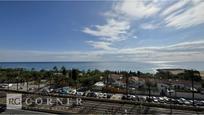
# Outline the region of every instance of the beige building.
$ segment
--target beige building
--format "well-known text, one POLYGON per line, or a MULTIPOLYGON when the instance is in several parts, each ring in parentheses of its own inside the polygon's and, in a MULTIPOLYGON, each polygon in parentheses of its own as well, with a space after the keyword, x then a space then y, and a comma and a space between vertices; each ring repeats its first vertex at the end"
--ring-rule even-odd
POLYGON ((204 80, 204 71, 200 71, 200 75, 202 80, 204 80))

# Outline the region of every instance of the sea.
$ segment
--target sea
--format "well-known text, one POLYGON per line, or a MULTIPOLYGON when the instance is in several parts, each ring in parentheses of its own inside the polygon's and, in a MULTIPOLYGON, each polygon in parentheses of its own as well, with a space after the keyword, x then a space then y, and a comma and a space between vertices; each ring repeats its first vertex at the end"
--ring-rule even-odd
POLYGON ((204 61, 202 62, 0 62, 0 68, 24 68, 30 70, 33 68, 36 70, 42 70, 40 69, 48 70, 53 69, 54 66, 56 66, 60 69, 63 65, 66 69, 77 69, 86 71, 89 70, 93 70, 97 69, 101 71, 107 70, 116 71, 139 71, 144 72, 155 73, 157 69, 167 69, 171 68, 178 69, 178 68, 185 69, 192 69, 202 71, 204 70, 204 61))

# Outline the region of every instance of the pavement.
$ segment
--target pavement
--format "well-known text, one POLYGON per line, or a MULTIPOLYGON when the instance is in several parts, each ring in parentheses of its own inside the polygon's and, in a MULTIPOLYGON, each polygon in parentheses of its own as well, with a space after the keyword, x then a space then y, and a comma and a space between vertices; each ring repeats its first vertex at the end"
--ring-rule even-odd
MULTIPOLYGON (((23 110, 8 110, 8 109, 1 113, 2 114, 14 114, 12 115, 19 114, 36 114, 45 115, 49 115, 51 114, 49 113, 39 112, 35 111, 23 110)), ((55 115, 56 114, 52 114, 50 115, 55 115)))
MULTIPOLYGON (((21 91, 27 91, 27 83, 19 83, 18 86, 18 90, 21 91)), ((29 92, 34 92, 38 87, 38 85, 31 83, 29 83, 28 88, 29 90, 30 88, 29 92)), ((12 86, 8 88, 12 90, 17 90, 17 83, 12 83, 12 86)), ((42 88, 46 86, 46 84, 40 84, 40 88, 42 88)))

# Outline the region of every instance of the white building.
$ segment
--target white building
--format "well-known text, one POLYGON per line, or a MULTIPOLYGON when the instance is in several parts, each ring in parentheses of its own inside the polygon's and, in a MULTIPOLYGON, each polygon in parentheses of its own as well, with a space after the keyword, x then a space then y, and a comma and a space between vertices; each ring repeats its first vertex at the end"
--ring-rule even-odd
POLYGON ((101 91, 103 88, 104 86, 105 88, 105 84, 102 82, 96 82, 93 87, 94 91, 95 90, 101 91))

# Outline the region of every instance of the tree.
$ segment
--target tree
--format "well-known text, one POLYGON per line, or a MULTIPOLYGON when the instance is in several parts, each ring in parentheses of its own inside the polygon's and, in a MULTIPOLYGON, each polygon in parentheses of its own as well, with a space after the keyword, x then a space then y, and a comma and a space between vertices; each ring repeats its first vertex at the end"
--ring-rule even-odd
POLYGON ((129 85, 129 74, 126 72, 122 72, 123 76, 125 77, 126 87, 126 95, 128 95, 129 91, 128 93, 129 85))
POLYGON ((137 76, 140 77, 141 76, 141 72, 139 71, 137 71, 137 76))
POLYGON ((58 70, 57 66, 54 66, 53 69, 53 71, 57 73, 58 71, 58 70))
POLYGON ((48 71, 46 71, 44 76, 45 76, 46 79, 49 80, 49 86, 51 86, 52 78, 53 80, 52 72, 48 71))
POLYGON ((26 89, 28 92, 29 85, 29 81, 30 81, 32 76, 31 73, 32 72, 27 71, 25 72, 23 72, 22 75, 23 78, 26 82, 26 89))
POLYGON ((43 79, 43 74, 40 73, 36 75, 39 75, 37 76, 38 78, 37 77, 38 83, 37 82, 38 85, 38 90, 39 92, 41 81, 42 77, 43 79))
POLYGON ((74 69, 72 71, 72 76, 71 76, 74 81, 76 81, 78 77, 78 70, 74 69))
POLYGON ((66 69, 63 65, 61 68, 62 75, 63 73, 64 77, 67 73, 66 69))
POLYGON ((71 76, 75 83, 76 89, 77 87, 77 82, 79 71, 75 69, 73 69, 72 72, 72 76, 71 76))
POLYGON ((17 88, 16 88, 18 92, 19 86, 19 75, 17 75, 16 78, 17 88))
POLYGON ((145 80, 146 85, 148 88, 148 102, 150 102, 151 94, 151 88, 153 85, 152 81, 153 82, 151 79, 146 79, 148 80, 145 80))
POLYGON ((183 75, 185 80, 192 80, 192 77, 194 81, 200 81, 201 79, 200 72, 196 70, 185 70, 184 75, 183 75))

